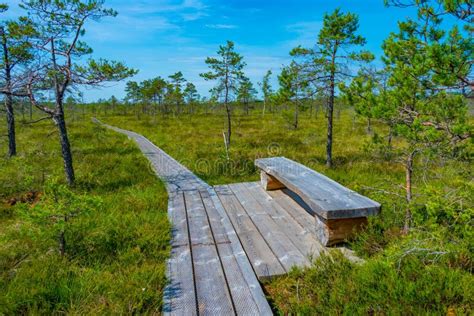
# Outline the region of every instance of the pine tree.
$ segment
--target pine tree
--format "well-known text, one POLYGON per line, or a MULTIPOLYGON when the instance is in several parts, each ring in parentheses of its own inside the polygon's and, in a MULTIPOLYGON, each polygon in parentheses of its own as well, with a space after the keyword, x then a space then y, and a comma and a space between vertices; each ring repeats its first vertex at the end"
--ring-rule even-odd
POLYGON ((211 71, 200 75, 206 80, 216 80, 217 84, 214 91, 218 93, 222 98, 226 109, 227 119, 226 145, 230 148, 232 129, 231 119, 232 111, 230 102, 232 98, 237 92, 239 84, 243 76, 243 68, 247 65, 243 61, 243 57, 234 50, 234 43, 228 40, 225 46, 220 46, 217 52, 219 58, 209 57, 205 61, 211 71))
POLYGON ((318 36, 317 44, 315 48, 307 48, 297 47, 291 51, 291 55, 303 59, 302 70, 307 82, 313 84, 319 90, 324 90, 328 96, 327 109, 327 134, 326 157, 326 163, 328 167, 332 167, 333 127, 333 117, 336 87, 350 76, 349 67, 350 63, 356 61, 367 61, 373 59, 372 54, 362 51, 352 51, 353 47, 363 46, 366 41, 362 36, 356 34, 358 27, 358 16, 351 13, 344 13, 337 9, 332 13, 324 15, 323 26, 318 36))
POLYGON ((84 26, 88 20, 99 20, 104 17, 115 16, 116 12, 111 9, 104 8, 102 0, 89 0, 85 2, 78 0, 49 1, 37 0, 23 1, 21 7, 28 11, 29 18, 35 23, 36 35, 34 40, 34 46, 38 54, 45 57, 37 60, 37 65, 30 67, 30 79, 26 87, 30 102, 52 119, 58 129, 62 154, 67 182, 72 186, 75 181, 75 177, 71 147, 67 130, 64 109, 64 102, 66 94, 71 88, 81 86, 96 86, 104 82, 121 80, 137 73, 120 62, 111 62, 104 59, 95 60, 90 58, 87 62, 81 62, 80 58, 91 54, 92 50, 81 38, 85 33, 84 26), (41 102, 36 95, 46 91, 51 92, 54 96, 53 107, 41 102))
MULTIPOLYGON (((5 99, 5 109, 7 121, 8 144, 9 144, 8 156, 11 157, 17 154, 15 123, 15 116, 13 106, 13 101, 15 96, 20 97, 26 96, 23 87, 23 81, 24 77, 23 68, 32 61, 32 46, 28 39, 35 34, 35 30, 31 21, 24 16, 16 20, 4 21, 0 21, 0 52, 1 56, 0 67, 0 94, 4 95, 5 99)), ((5 4, 0 4, 0 13, 6 12, 9 7, 5 4)))

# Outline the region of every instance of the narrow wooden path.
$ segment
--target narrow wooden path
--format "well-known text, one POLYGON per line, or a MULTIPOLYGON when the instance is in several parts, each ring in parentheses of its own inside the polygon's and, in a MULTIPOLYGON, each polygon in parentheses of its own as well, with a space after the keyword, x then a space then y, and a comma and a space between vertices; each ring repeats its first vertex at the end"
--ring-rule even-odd
POLYGON ((169 283, 164 294, 164 315, 272 315, 271 310, 251 264, 234 229, 233 225, 215 190, 143 136, 133 132, 103 124, 104 126, 123 134, 134 140, 150 162, 158 176, 165 182, 169 197, 168 214, 172 224, 172 248, 171 257, 168 262, 168 271, 169 283))

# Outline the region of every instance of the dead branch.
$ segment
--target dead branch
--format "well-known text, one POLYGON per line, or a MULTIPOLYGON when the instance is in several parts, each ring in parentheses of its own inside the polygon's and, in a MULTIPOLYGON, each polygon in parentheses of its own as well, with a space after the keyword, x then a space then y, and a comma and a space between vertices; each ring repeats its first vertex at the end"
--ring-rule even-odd
POLYGON ((33 121, 27 122, 23 122, 23 126, 24 125, 34 124, 40 122, 44 120, 51 119, 52 117, 50 114, 49 116, 43 117, 39 119, 33 121))

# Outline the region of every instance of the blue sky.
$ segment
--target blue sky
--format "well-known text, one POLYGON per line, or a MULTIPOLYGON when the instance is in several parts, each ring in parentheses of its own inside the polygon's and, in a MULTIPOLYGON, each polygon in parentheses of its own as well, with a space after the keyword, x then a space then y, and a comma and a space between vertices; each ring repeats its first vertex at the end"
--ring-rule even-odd
MULTIPOLYGON (((86 34, 84 38, 94 50, 94 56, 123 61, 129 66, 139 70, 139 74, 130 80, 139 81, 158 76, 166 77, 177 71, 182 71, 185 77, 196 85, 201 95, 207 95, 213 83, 204 81, 198 74, 206 71, 205 57, 214 55, 219 45, 230 39, 235 42, 237 51, 243 55, 247 65, 245 71, 255 85, 270 68, 275 75, 283 65, 291 61, 288 52, 297 45, 310 46, 314 44, 325 12, 330 12, 339 7, 344 11, 349 11, 359 15, 360 25, 359 33, 367 38, 366 48, 380 56, 382 43, 389 33, 397 30, 397 22, 413 14, 413 9, 385 8, 382 0, 295 0, 291 1, 269 0, 141 0, 137 1, 123 0, 106 0, 106 6, 113 8, 120 14, 116 17, 103 19, 100 23, 90 22, 86 27, 86 34)), ((99 90, 85 90, 85 99, 89 101, 114 95, 120 98, 124 96, 125 83, 110 84, 99 90)), ((19 14, 17 7, 18 0, 5 0, 13 8, 9 14, 13 16, 19 14)))

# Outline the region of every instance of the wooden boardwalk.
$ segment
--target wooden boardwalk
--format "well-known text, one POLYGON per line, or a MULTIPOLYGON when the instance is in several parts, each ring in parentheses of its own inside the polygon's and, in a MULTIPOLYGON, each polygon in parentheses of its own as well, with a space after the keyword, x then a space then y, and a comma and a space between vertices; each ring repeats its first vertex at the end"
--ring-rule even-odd
MULTIPOLYGON (((143 136, 133 132, 106 125, 105 126, 123 134, 136 141, 140 149, 149 160, 157 175, 165 182, 169 196, 168 211, 172 226, 172 250, 168 265, 168 274, 169 282, 164 295, 164 315, 271 315, 272 312, 250 262, 235 231, 233 223, 215 190, 143 136)), ((279 257, 280 262, 291 262, 279 257)), ((283 273, 281 269, 276 273, 283 273)))
POLYGON ((310 265, 312 258, 318 257, 325 249, 316 238, 314 233, 315 225, 315 218, 291 197, 291 191, 285 190, 265 191, 258 182, 251 182, 217 186, 215 189, 233 225, 258 278, 262 279, 287 273, 294 266, 306 267, 310 265))

